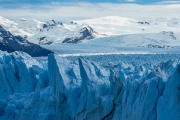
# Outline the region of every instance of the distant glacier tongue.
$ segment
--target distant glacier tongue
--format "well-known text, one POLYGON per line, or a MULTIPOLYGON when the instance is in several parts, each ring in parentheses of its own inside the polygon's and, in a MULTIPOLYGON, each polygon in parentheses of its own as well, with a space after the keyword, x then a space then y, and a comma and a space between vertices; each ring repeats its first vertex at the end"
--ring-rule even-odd
POLYGON ((4 53, 0 55, 0 119, 5 120, 74 120, 170 120, 176 120, 180 119, 180 63, 176 60, 170 60, 167 62, 161 63, 157 65, 148 64, 138 65, 127 63, 120 63, 110 68, 105 68, 93 62, 87 60, 81 57, 76 61, 72 61, 52 54, 48 56, 48 62, 39 62, 23 52, 15 52, 11 54, 4 53))

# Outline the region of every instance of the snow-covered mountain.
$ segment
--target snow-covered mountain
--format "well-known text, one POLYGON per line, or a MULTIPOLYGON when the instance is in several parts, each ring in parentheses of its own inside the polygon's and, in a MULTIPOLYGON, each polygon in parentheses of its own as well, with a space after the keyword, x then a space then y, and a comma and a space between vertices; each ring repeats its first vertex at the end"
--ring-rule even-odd
MULTIPOLYGON (((134 34, 134 35, 138 34, 145 37, 147 32, 149 34, 154 32, 153 39, 159 43, 163 41, 159 41, 159 34, 156 39, 156 34, 160 33, 163 31, 176 33, 178 34, 180 30, 179 23, 180 25, 180 18, 159 18, 147 20, 137 20, 128 18, 113 16, 107 16, 109 17, 105 17, 85 20, 76 21, 72 21, 68 23, 65 24, 61 22, 56 22, 55 20, 51 20, 46 22, 41 22, 37 20, 30 20, 22 18, 18 20, 14 21, 11 21, 7 19, 0 17, 1 23, 0 23, 5 29, 9 31, 14 35, 19 35, 24 37, 31 42, 42 45, 52 45, 58 43, 80 43, 85 42, 90 40, 88 39, 104 38, 111 39, 112 36, 130 35, 130 36, 127 42, 133 42, 131 43, 133 46, 134 42, 134 38, 132 39, 132 35, 130 34, 134 34)), ((167 40, 167 37, 165 41, 171 41, 171 39, 167 40)), ((135 43, 138 44, 138 41, 135 43)), ((139 45, 141 44, 140 42, 139 45)))
POLYGON ((54 20, 50 20, 52 21, 49 21, 45 24, 44 24, 42 29, 41 29, 39 33, 36 34, 30 38, 29 37, 29 41, 31 41, 38 44, 43 45, 49 45, 53 43, 77 43, 82 41, 83 40, 87 40, 92 39, 98 37, 105 36, 103 35, 102 35, 97 32, 91 27, 87 25, 81 24, 80 25, 71 23, 69 24, 64 24, 60 22, 55 22, 54 20))
POLYGON ((49 45, 55 42, 61 43, 63 42, 72 43, 76 43, 83 40, 92 39, 98 37, 105 36, 97 33, 93 28, 88 25, 82 24, 73 23, 73 21, 72 21, 68 24, 64 24, 61 22, 56 22, 55 20, 51 20, 46 22, 41 22, 37 20, 33 19, 29 19, 21 18, 19 20, 13 21, 7 19, 2 17, 0 17, 0 25, 4 27, 7 31, 9 31, 14 35, 18 35, 22 37, 24 37, 31 42, 42 45, 48 44, 49 45))
POLYGON ((171 60, 167 62, 157 63, 159 64, 152 63, 138 64, 128 63, 125 61, 105 68, 91 61, 81 58, 77 61, 71 61, 65 58, 62 58, 57 55, 49 55, 48 60, 48 64, 45 62, 39 62, 28 55, 24 53, 15 52, 15 53, 0 55, 0 112, 0 119, 5 120, 10 120, 14 119, 19 120, 29 120, 33 119, 50 120, 80 120, 84 119, 89 120, 95 119, 100 120, 166 120, 172 119, 173 120, 178 120, 180 115, 179 106, 179 85, 180 73, 179 75, 180 63, 176 60, 171 60))
MULTIPOLYGON (((113 36, 119 36, 124 35, 129 36, 128 39, 124 40, 125 44, 123 45, 126 45, 126 43, 131 44, 131 46, 137 46, 137 44, 144 46, 146 44, 142 44, 143 41, 150 44, 163 46, 165 45, 169 46, 178 42, 180 28, 178 26, 180 18, 165 19, 167 18, 159 18, 151 20, 136 20, 122 17, 110 16, 109 17, 105 17, 86 20, 76 21, 70 23, 72 24, 63 24, 61 23, 60 27, 54 27, 55 25, 52 26, 53 30, 49 28, 48 29, 47 31, 46 29, 41 33, 37 34, 29 40, 31 41, 39 39, 39 44, 53 43, 53 41, 55 41, 54 43, 78 43, 85 42, 92 43, 86 39, 90 38, 94 39, 93 41, 94 43, 94 40, 103 39, 112 39, 113 36), (173 37, 178 37, 177 38, 176 42, 172 37, 167 37, 169 32, 170 33, 177 34, 173 37), (145 39, 143 38, 137 40, 136 37, 139 38, 138 36, 146 36, 145 39), (83 33, 89 34, 89 36, 84 36, 83 33), (162 31, 166 31, 163 33, 167 35, 160 34, 164 32, 162 31), (82 34, 81 30, 85 30, 82 34), (96 31, 98 32, 93 32, 96 31), (156 41, 157 43, 154 42, 156 41)), ((100 43, 97 44, 103 44, 104 42, 100 43)))
POLYGON ((99 36, 101 35, 97 32, 93 30, 93 28, 87 25, 84 26, 79 29, 81 30, 75 30, 72 36, 70 36, 66 37, 62 43, 79 43, 83 41, 93 39, 97 37, 99 34, 99 36))
POLYGON ((19 36, 15 36, 13 35, 8 31, 6 31, 0 24, 0 50, 10 52, 18 51, 22 51, 27 53, 32 56, 36 57, 39 56, 46 56, 51 53, 52 53, 51 51, 41 47, 40 46, 33 43, 28 42, 27 40, 19 36))
POLYGON ((117 35, 132 34, 136 34, 153 33, 158 33, 162 31, 170 31, 177 32, 180 30, 179 26, 180 22, 180 18, 161 18, 142 20, 138 20, 121 17, 113 16, 109 16, 105 17, 99 18, 85 20, 75 21, 76 23, 81 24, 87 24, 91 26, 97 31, 102 34, 111 35, 117 35))

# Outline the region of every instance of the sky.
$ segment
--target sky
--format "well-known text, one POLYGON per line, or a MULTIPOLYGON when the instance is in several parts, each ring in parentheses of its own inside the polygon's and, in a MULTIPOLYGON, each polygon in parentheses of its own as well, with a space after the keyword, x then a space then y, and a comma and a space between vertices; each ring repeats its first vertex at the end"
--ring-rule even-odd
POLYGON ((0 0, 0 3, 3 4, 16 4, 14 3, 18 4, 16 3, 27 4, 42 4, 46 3, 59 2, 64 2, 68 3, 77 2, 81 2, 96 3, 102 3, 106 2, 117 3, 131 3, 146 4, 153 4, 161 2, 168 3, 179 3, 180 1, 180 0, 0 0))
POLYGON ((37 19, 43 21, 51 20, 52 19, 60 21, 73 20, 87 19, 108 16, 115 16, 126 17, 138 20, 151 19, 157 18, 160 17, 167 17, 169 18, 180 17, 180 0, 67 0, 14 0, 0 0, 0 15, 9 19, 18 19, 22 17, 24 18, 31 19, 37 19))

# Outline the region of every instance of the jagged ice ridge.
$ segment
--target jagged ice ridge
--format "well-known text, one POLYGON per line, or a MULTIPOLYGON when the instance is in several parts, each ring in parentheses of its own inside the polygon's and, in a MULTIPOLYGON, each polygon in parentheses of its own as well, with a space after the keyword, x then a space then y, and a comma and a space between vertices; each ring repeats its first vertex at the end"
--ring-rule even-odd
POLYGON ((48 62, 39 62, 28 55, 21 52, 8 53, 1 53, 0 62, 0 108, 0 119, 13 120, 11 119, 26 120, 38 119, 47 120, 69 120, 73 119, 77 120, 82 119, 111 120, 143 120, 147 119, 154 120, 154 119, 161 120, 168 120, 170 119, 175 120, 179 119, 180 115, 179 109, 180 107, 180 63, 176 60, 170 60, 167 62, 163 62, 157 65, 150 64, 150 63, 139 65, 122 62, 109 68, 105 68, 93 62, 87 60, 81 57, 76 61, 71 61, 52 54, 48 58, 48 62))

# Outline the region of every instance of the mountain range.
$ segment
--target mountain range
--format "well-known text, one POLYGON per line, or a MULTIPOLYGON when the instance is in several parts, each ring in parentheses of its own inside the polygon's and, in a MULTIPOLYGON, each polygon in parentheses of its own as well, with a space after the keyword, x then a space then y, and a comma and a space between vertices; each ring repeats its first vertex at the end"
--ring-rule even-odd
MULTIPOLYGON (((67 21, 65 24, 59 21, 51 20, 44 22, 33 19, 29 19, 21 18, 14 21, 1 17, 0 18, 1 23, 0 23, 2 31, 8 31, 8 34, 4 35, 10 39, 14 39, 12 40, 17 41, 16 39, 27 44, 33 43, 50 50, 54 52, 53 49, 56 47, 48 47, 47 45, 53 46, 57 46, 58 44, 65 43, 71 43, 80 44, 80 46, 93 45, 97 45, 101 47, 107 46, 116 47, 134 47, 157 48, 172 48, 179 45, 178 44, 180 41, 180 18, 160 18, 145 20, 137 20, 128 18, 113 16, 106 17, 92 19, 75 21, 67 21)), ((34 56, 38 56, 36 51, 36 53, 27 52, 27 47, 22 49, 17 49, 21 47, 17 47, 13 50, 7 49, 7 51, 12 51, 19 50, 24 51, 34 56)), ((3 46, 0 50, 4 50, 3 46)), ((18 46, 14 43, 13 44, 14 46, 18 46)), ((43 52, 44 54, 45 56, 46 52, 43 52)), ((2 38, 0 39, 7 40, 2 38)), ((52 52, 47 52, 48 53, 52 52)))

